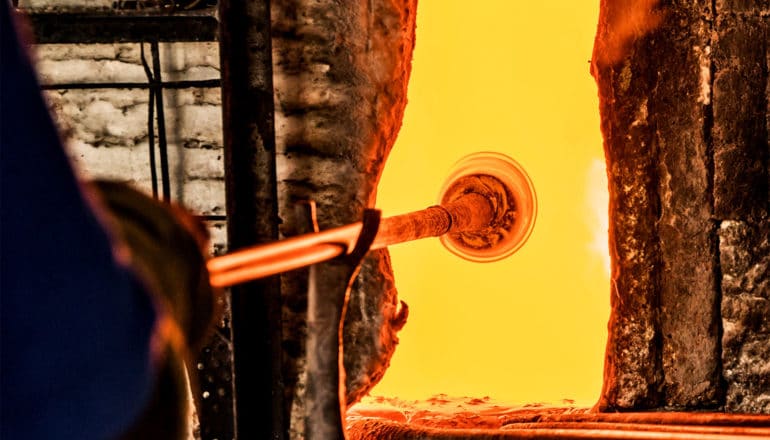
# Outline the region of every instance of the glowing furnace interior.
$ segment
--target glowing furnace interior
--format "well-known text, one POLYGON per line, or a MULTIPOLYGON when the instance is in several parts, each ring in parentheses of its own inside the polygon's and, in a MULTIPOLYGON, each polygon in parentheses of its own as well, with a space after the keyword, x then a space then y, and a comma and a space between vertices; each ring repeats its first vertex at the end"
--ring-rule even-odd
POLYGON ((607 190, 596 86, 589 69, 599 3, 592 0, 545 2, 489 1, 470 9, 464 1, 420 2, 417 19, 417 36, 405 120, 379 186, 378 205, 386 216, 419 209, 436 197, 449 169, 458 158, 477 151, 498 151, 517 159, 531 176, 537 192, 539 213, 534 232, 525 246, 506 260, 485 264, 466 262, 442 249, 438 240, 423 240, 390 248, 400 297, 410 304, 411 318, 400 334, 400 343, 387 374, 371 394, 419 400, 441 392, 453 396, 487 396, 510 402, 558 402, 567 398, 585 406, 595 403, 600 391, 609 306, 609 258, 607 248, 607 190))

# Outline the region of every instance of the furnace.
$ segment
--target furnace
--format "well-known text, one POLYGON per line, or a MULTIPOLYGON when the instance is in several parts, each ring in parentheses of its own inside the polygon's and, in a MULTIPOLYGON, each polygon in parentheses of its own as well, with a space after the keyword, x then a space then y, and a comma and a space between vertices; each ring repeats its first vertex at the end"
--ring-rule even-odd
MULTIPOLYGON (((613 308, 600 408, 604 411, 668 410, 668 422, 646 415, 628 416, 635 423, 685 424, 706 422, 680 410, 766 414, 767 371, 766 334, 757 320, 747 328, 747 317, 766 316, 767 278, 767 257, 759 224, 766 223, 767 195, 767 77, 758 66, 767 65, 767 29, 763 23, 763 7, 718 2, 711 8, 691 8, 663 2, 603 2, 593 68, 599 86, 610 189, 610 249, 613 259, 613 308), (728 216, 744 219, 736 221, 715 217, 725 206, 725 193, 741 206, 748 204, 751 208, 730 208, 728 216), (753 163, 747 176, 725 177, 727 168, 738 167, 739 157, 753 163), (729 116, 718 108, 731 107, 737 93, 752 107, 729 116), (751 192, 736 198, 733 185, 744 178, 752 182, 741 184, 751 192), (743 247, 736 261, 733 245, 739 235, 743 247), (737 67, 746 55, 755 69, 737 67), (741 362, 722 350, 744 353, 741 362), (738 77, 755 84, 750 93, 738 77)), ((364 420, 354 408, 355 426, 363 432, 377 431, 387 438, 396 438, 397 425, 421 425, 412 432, 427 438, 451 438, 451 434, 438 432, 437 427, 468 428, 476 423, 503 427, 504 411, 489 413, 467 402, 440 398, 429 403, 379 402, 360 411, 380 414, 380 423, 364 420), (456 418, 446 417, 446 405, 456 409, 456 418)), ((521 408, 518 417, 560 422, 552 427, 564 428, 587 416, 565 404, 555 419, 550 409, 521 408)), ((592 428, 615 428, 609 422, 624 423, 599 413, 592 428)), ((739 433, 716 427, 699 432, 733 436, 739 433)), ((754 422, 736 418, 713 422, 748 426, 754 422)), ((543 436, 581 435, 539 431, 543 436)), ((767 426, 767 417, 756 417, 757 426, 767 426)), ((684 438, 694 436, 697 430, 679 431, 684 438)), ((676 436, 664 426, 658 435, 676 436)), ((623 434, 603 432, 609 439, 623 434)), ((472 434, 456 432, 457 439, 472 434)))
MULTIPOLYGON (((770 31, 768 6, 762 1, 712 1, 600 0, 594 55, 587 54, 582 67, 598 84, 599 109, 609 193, 609 287, 599 294, 611 301, 603 381, 598 370, 595 406, 572 402, 510 404, 484 395, 419 397, 379 395, 345 411, 373 389, 393 390, 386 374, 397 367, 399 335, 422 317, 400 299, 387 245, 439 234, 450 252, 479 263, 479 272, 508 256, 524 266, 530 236, 578 233, 555 227, 553 195, 538 186, 551 150, 516 154, 515 147, 483 143, 494 138, 473 121, 464 132, 482 154, 461 159, 438 196, 410 202, 434 207, 412 214, 374 211, 379 179, 408 181, 397 196, 406 199, 423 190, 411 175, 389 176, 386 162, 407 154, 439 188, 447 167, 432 166, 431 157, 417 148, 391 152, 405 115, 413 48, 421 44, 416 0, 220 2, 180 3, 159 13, 148 3, 134 18, 141 26, 121 26, 119 41, 141 42, 141 49, 114 49, 115 62, 133 64, 143 81, 114 79, 113 88, 149 90, 149 127, 130 136, 133 147, 154 150, 156 132, 165 156, 164 101, 170 88, 183 91, 173 99, 191 115, 221 107, 223 138, 200 140, 209 126, 175 117, 171 167, 166 156, 150 164, 156 195, 178 200, 205 192, 204 179, 228 195, 197 212, 220 230, 227 223, 227 254, 210 260, 213 284, 233 287, 227 298, 232 311, 199 366, 206 399, 213 403, 200 412, 201 437, 321 439, 482 438, 760 438, 770 436, 770 147, 770 31), (169 72, 159 61, 164 42, 218 41, 220 61, 173 58, 186 67, 169 72), (175 19, 185 22, 184 32, 163 28, 175 19), (151 38, 148 64, 144 39, 151 38), (222 85, 221 99, 209 90, 222 85), (221 79, 199 74, 221 72, 221 79), (206 168, 216 161, 222 171, 206 168)), ((463 61, 487 67, 469 75, 474 85, 498 73, 479 60, 499 57, 500 71, 512 60, 553 82, 564 81, 554 69, 536 71, 546 58, 559 59, 559 54, 536 54, 538 35, 533 35, 531 59, 474 48, 463 61)), ((53 105, 64 114, 76 107, 97 116, 105 107, 96 92, 89 96, 57 91, 88 89, 64 80, 50 86, 53 105)), ((74 14, 33 8, 31 18, 41 43, 79 43, 55 26, 74 14)), ((77 148, 104 147, 101 154, 115 154, 121 130, 103 117, 94 136, 73 123, 77 148)), ((504 119, 510 104, 501 104, 489 131, 527 133, 526 118, 504 119)), ((474 87, 437 76, 427 82, 471 108, 473 99, 458 96, 474 87)), ((114 20, 116 15, 106 4, 70 22, 114 20)), ((583 143, 572 122, 548 121, 537 127, 564 131, 583 143)), ((449 141, 436 164, 464 157, 449 141)), ((559 102, 533 102, 532 114, 554 113, 559 102)), ((43 48, 53 66, 66 61, 56 48, 43 48)), ((550 137, 542 131, 515 138, 533 143, 550 137)), ((574 185, 574 170, 564 165, 561 185, 574 185)), ((492 334, 489 338, 536 339, 537 335, 492 334)), ((554 267, 551 277, 568 276, 570 267, 554 267)), ((123 115, 135 115, 136 103, 124 102, 123 115)), ((498 92, 479 92, 484 102, 494 101, 498 92)), ((88 34, 85 42, 107 44, 101 36, 88 34)), ((572 115, 581 125, 593 122, 587 115, 572 115)), ((442 6, 460 13, 469 5, 447 5, 442 6)), ((507 36, 499 22, 489 33, 507 36)), ((472 301, 481 294, 466 286, 472 301)), ((485 15, 468 13, 468 21, 485 15)))

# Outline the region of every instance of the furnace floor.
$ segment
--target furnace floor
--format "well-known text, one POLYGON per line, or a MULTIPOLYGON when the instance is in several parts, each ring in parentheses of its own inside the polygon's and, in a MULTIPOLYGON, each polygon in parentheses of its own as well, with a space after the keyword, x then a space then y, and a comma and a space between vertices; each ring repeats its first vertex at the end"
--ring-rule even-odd
POLYGON ((452 398, 442 394, 423 401, 405 401, 395 398, 369 397, 349 409, 347 415, 347 436, 349 440, 393 440, 418 439, 422 440, 497 439, 530 439, 541 438, 564 439, 695 439, 722 440, 740 438, 759 438, 770 439, 770 416, 731 414, 716 412, 660 412, 600 413, 584 407, 577 407, 569 401, 563 401, 564 405, 533 404, 514 406, 503 405, 488 398, 452 398))

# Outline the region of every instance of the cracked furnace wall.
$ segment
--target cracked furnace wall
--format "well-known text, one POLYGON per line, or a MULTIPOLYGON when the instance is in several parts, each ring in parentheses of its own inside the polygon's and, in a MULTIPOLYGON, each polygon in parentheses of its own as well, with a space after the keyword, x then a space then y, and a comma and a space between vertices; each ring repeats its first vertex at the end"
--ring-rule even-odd
POLYGON ((592 66, 598 84, 610 190, 610 245, 612 261, 612 304, 601 407, 605 409, 721 409, 732 412, 770 413, 770 226, 768 111, 768 26, 770 11, 765 1, 603 0, 592 66))

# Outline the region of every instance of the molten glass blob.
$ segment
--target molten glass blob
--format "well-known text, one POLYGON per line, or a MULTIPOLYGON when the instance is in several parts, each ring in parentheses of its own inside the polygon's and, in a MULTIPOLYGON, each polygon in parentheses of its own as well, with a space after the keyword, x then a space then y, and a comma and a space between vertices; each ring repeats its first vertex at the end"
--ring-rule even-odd
MULTIPOLYGON (((509 256, 524 244, 532 231, 536 214, 536 198, 530 179, 517 162, 500 153, 476 153, 458 162, 442 191, 441 204, 423 210, 383 219, 371 249, 379 249, 391 245, 428 237, 440 236, 443 243, 450 251, 470 261, 485 262, 495 261, 509 256)), ((353 251, 363 224, 358 222, 321 232, 302 235, 271 243, 241 250, 208 261, 212 286, 223 287, 268 276, 325 261, 353 251)))
POLYGON ((440 193, 439 200, 440 205, 447 205, 470 193, 483 194, 493 205, 495 216, 487 227, 479 230, 446 233, 440 237, 441 242, 450 252, 467 260, 477 262, 492 262, 506 258, 523 246, 532 232, 537 214, 537 202, 535 190, 531 180, 520 164, 506 155, 493 152, 478 152, 465 157, 455 164, 440 193))

